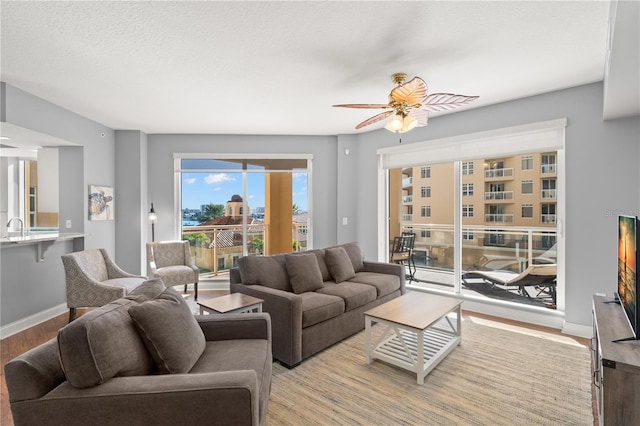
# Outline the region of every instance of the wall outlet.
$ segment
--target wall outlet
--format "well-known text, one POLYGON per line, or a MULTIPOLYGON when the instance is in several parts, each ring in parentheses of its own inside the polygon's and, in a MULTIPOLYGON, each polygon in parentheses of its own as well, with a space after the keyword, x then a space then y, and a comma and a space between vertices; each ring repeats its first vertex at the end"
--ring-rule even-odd
POLYGON ((342 220, 342 224, 344 225, 348 225, 348 219, 347 217, 343 217, 342 220))
POLYGON ((67 229, 73 228, 72 227, 72 221, 70 220, 66 220, 66 221, 65 225, 67 229))

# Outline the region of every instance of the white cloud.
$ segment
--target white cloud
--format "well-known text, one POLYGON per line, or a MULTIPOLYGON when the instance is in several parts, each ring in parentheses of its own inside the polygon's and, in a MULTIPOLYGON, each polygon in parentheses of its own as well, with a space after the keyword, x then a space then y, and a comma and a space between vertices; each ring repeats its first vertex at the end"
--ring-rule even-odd
POLYGON ((185 180, 184 178, 184 183, 187 184, 194 184, 196 182, 196 178, 186 178, 185 180))
POLYGON ((215 174, 210 174, 204 179, 207 184, 219 184, 224 182, 235 181, 235 178, 232 177, 225 173, 219 173, 215 174))

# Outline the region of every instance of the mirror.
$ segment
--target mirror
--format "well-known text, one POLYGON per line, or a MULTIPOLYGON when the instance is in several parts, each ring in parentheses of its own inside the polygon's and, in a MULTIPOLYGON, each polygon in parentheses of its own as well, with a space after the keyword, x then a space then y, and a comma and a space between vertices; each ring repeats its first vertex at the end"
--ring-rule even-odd
POLYGON ((1 123, 0 158, 0 231, 3 236, 20 229, 19 221, 15 220, 8 229, 6 225, 13 217, 21 219, 27 232, 57 231, 59 226, 59 176, 58 147, 64 145, 76 145, 68 142, 6 123, 1 123))

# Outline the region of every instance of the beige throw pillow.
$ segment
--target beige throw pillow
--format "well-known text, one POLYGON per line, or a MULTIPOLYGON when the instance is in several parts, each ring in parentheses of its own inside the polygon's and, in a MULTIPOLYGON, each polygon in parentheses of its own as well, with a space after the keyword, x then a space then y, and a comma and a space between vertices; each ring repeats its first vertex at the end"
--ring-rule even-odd
POLYGON ((155 299, 129 307, 129 313, 145 344, 161 373, 185 373, 189 371, 203 353, 206 345, 205 337, 199 325, 195 319, 187 303, 181 295, 170 286, 155 299))

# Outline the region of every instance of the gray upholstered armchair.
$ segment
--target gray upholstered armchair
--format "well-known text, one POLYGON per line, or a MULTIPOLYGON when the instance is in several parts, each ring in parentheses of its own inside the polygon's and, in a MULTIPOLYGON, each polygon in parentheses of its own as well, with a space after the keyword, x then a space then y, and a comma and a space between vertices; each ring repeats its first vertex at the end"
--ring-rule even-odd
POLYGON ((147 249, 148 271, 150 278, 161 278, 166 286, 184 285, 184 291, 186 294, 188 284, 194 283, 194 297, 197 301, 198 295, 199 269, 196 265, 191 255, 189 241, 166 241, 164 242, 155 242, 147 243, 147 249))
POLYGON ((69 309, 69 323, 75 319, 77 308, 88 307, 98 307, 124 296, 145 281, 147 277, 127 273, 115 264, 105 249, 91 249, 63 255, 62 260, 65 269, 67 300, 67 305, 69 309))
POLYGON ((171 287, 166 288, 160 280, 149 280, 122 298, 88 312, 60 330, 57 337, 7 362, 4 368, 9 401, 15 425, 79 426, 83 425, 112 426, 181 425, 222 425, 257 426, 265 424, 272 378, 271 324, 267 313, 193 316, 185 299, 171 287))

